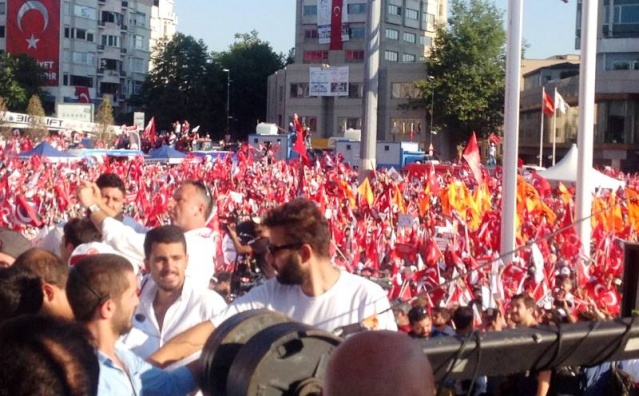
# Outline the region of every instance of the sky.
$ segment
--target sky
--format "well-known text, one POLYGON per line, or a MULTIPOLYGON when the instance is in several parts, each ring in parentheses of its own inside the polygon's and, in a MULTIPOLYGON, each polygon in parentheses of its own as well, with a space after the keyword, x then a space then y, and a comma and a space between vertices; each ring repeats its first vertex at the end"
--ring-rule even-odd
MULTIPOLYGON (((204 41, 210 51, 226 51, 233 43, 235 33, 248 33, 255 29, 260 39, 269 43, 275 52, 285 54, 294 46, 295 0, 176 0, 174 10, 178 17, 178 31, 204 41)), ((575 47, 576 0, 568 0, 568 5, 560 0, 522 0, 524 3, 523 36, 529 47, 526 52, 526 58, 546 58, 553 55, 578 53, 575 47)), ((509 0, 494 0, 497 7, 504 12, 504 21, 506 21, 506 11, 509 0)))

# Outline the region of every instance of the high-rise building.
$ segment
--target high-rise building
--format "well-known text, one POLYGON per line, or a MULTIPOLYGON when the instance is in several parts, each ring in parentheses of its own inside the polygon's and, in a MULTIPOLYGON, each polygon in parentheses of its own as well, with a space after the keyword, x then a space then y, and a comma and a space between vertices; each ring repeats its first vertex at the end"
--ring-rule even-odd
MULTIPOLYGON (((316 137, 342 136, 347 129, 360 129, 362 125, 366 23, 368 0, 337 0, 316 0, 296 0, 295 62, 269 77, 267 120, 287 129, 293 114, 297 113, 316 137), (337 32, 330 33, 336 26, 337 32)), ((429 52, 435 33, 435 24, 445 22, 447 13, 447 0, 383 0, 380 25, 378 115, 378 125, 377 136, 379 140, 411 140, 427 142, 430 120, 425 109, 415 109, 405 106, 410 98, 419 97, 413 82, 428 77, 424 61, 429 52)))
POLYGON ((0 2, 0 50, 12 53, 25 53, 31 55, 47 69, 44 104, 48 112, 53 112, 56 103, 73 102, 100 104, 103 99, 108 96, 116 112, 127 112, 132 110, 127 104, 127 98, 138 93, 149 70, 152 30, 152 26, 159 26, 155 38, 166 32, 174 32, 175 23, 170 24, 173 0, 43 0, 36 1, 6 0, 0 2), (152 19, 156 14, 162 21, 156 24, 152 19))
MULTIPOLYGON (((154 6, 152 10, 151 23, 151 37, 150 48, 152 52, 160 40, 164 38, 171 40, 177 31, 178 18, 174 11, 174 0, 154 0, 154 6)), ((152 61, 150 67, 151 69, 153 66, 152 61)))

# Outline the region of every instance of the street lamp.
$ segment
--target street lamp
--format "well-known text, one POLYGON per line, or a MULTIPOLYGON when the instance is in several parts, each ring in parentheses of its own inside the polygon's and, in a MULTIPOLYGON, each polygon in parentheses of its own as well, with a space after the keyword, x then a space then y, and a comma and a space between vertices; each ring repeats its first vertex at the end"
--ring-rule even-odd
POLYGON ((434 109, 434 85, 433 81, 435 80, 435 77, 429 74, 428 79, 431 83, 431 101, 430 118, 429 139, 429 147, 432 146, 433 127, 434 109))
POLYGON ((229 138, 229 140, 233 140, 231 139, 230 138, 230 87, 230 70, 224 67, 223 71, 228 74, 227 75, 227 82, 226 103, 226 134, 229 138))

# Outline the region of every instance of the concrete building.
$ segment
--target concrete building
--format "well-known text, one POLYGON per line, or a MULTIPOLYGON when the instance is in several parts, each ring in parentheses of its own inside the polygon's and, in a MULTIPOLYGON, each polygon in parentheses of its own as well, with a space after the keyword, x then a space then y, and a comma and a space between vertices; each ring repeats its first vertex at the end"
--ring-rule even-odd
POLYGON ((15 53, 27 53, 39 61, 47 70, 44 104, 47 112, 52 113, 56 103, 94 103, 97 107, 108 95, 116 113, 125 113, 133 110, 126 102, 130 96, 138 93, 149 70, 152 30, 155 26, 154 38, 175 31, 175 24, 171 22, 173 0, 41 0, 36 7, 23 2, 5 0, 0 2, 0 50, 15 53))
MULTIPOLYGON (((365 44, 365 26, 368 2, 364 0, 354 0, 344 1, 346 17, 342 16, 342 50, 331 50, 323 32, 321 1, 314 0, 296 0, 295 62, 269 77, 268 90, 267 121, 286 129, 295 112, 299 115, 315 137, 342 136, 347 129, 360 129, 362 124, 365 44), (330 83, 324 86, 325 91, 319 92, 317 83, 321 80, 330 83)), ((380 61, 378 107, 378 140, 409 141, 412 135, 414 140, 428 143, 429 119, 427 112, 423 109, 404 108, 409 99, 418 96, 414 81, 428 78, 424 62, 435 34, 435 23, 445 22, 447 13, 447 0, 383 0, 380 28, 380 61)))
MULTIPOLYGON (((178 18, 174 11, 174 0, 153 0, 153 5, 150 24, 151 28, 150 46, 150 50, 153 51, 157 43, 164 38, 171 40, 177 31, 178 18)), ((154 66, 151 61, 150 68, 154 66)))

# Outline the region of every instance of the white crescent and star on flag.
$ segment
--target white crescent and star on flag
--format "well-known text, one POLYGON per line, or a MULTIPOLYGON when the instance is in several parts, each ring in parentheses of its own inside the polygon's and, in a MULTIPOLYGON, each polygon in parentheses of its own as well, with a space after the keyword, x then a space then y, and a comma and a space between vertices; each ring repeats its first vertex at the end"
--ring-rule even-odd
MULTIPOLYGON (((41 32, 45 31, 48 26, 49 22, 49 14, 47 8, 41 1, 33 0, 24 3, 20 8, 17 14, 17 23, 20 31, 24 31, 22 25, 22 21, 26 14, 30 11, 34 10, 40 12, 44 20, 44 24, 42 28, 41 32)), ((28 45, 28 49, 37 49, 37 43, 41 40, 32 33, 30 37, 26 40, 28 45)))

